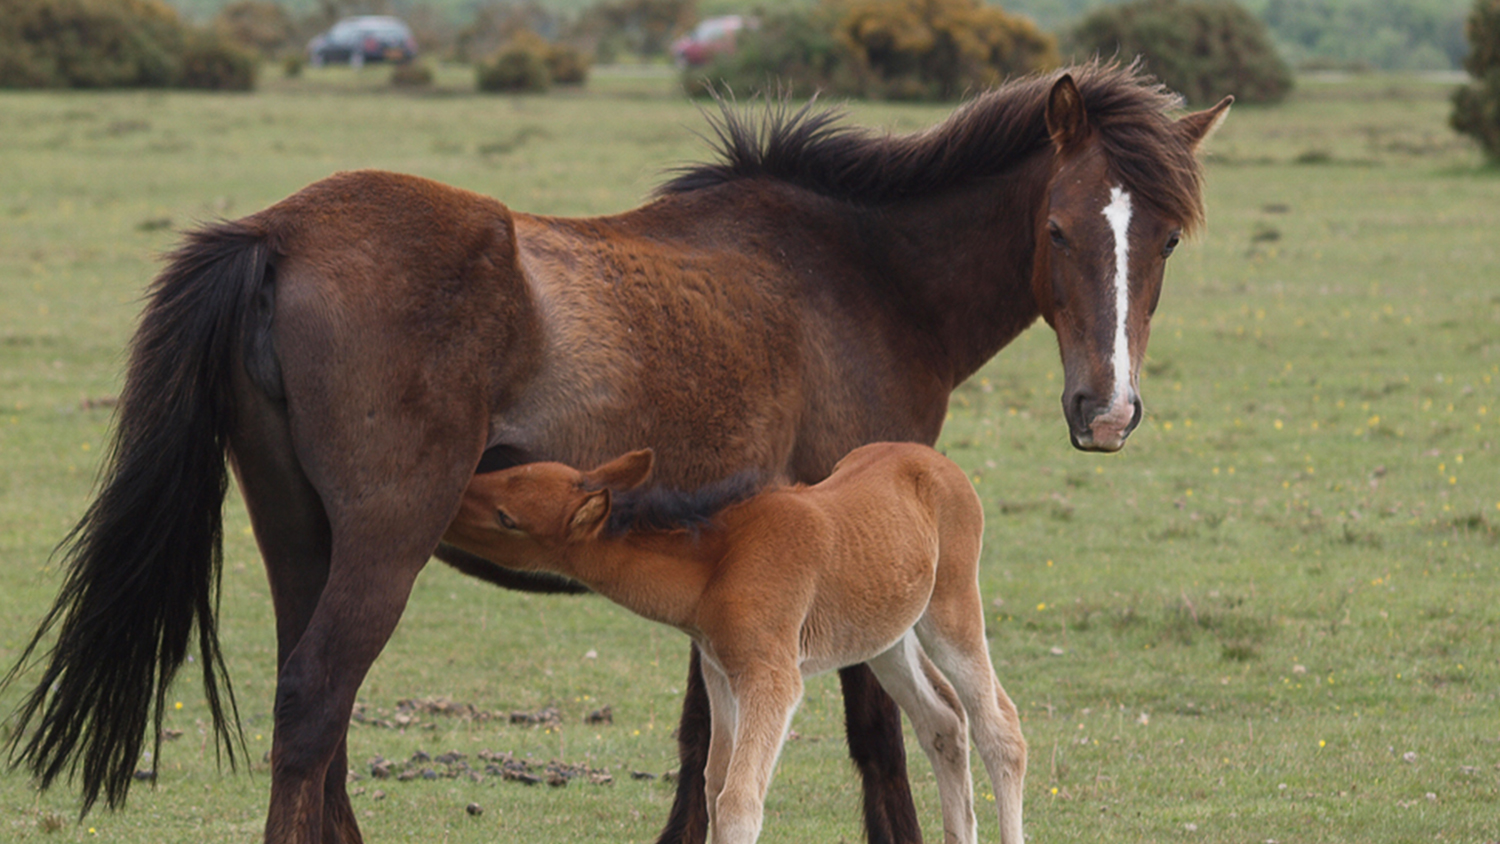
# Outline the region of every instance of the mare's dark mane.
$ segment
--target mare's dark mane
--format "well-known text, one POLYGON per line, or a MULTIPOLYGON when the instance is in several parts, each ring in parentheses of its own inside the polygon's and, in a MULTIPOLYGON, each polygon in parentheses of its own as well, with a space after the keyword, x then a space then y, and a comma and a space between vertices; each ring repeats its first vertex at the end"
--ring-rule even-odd
MULTIPOLYGON (((877 204, 936 193, 1005 171, 1051 143, 1044 119, 1049 93, 1061 72, 1014 81, 980 96, 931 129, 907 135, 883 135, 839 123, 845 115, 840 109, 815 109, 811 102, 795 111, 784 101, 771 104, 757 118, 738 113, 721 101, 721 115, 709 119, 717 141, 718 161, 685 167, 657 191, 659 196, 678 194, 760 177, 787 182, 826 196, 862 204, 877 204)), ((1177 133, 1170 113, 1182 107, 1182 99, 1133 66, 1095 62, 1068 69, 1082 94, 1091 127, 1097 131, 1117 177, 1133 195, 1190 229, 1202 219, 1201 170, 1192 150, 1177 133)))
POLYGON ((662 532, 680 529, 697 530, 707 526, 717 514, 728 507, 752 497, 766 485, 767 479, 761 471, 745 470, 698 489, 689 491, 661 488, 643 488, 612 494, 611 511, 606 531, 609 535, 616 536, 635 531, 662 532))

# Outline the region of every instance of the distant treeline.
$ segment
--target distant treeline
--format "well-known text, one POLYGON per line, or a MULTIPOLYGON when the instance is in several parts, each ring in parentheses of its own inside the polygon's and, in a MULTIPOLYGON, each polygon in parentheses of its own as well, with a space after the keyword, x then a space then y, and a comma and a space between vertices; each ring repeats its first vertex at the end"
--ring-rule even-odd
MULTIPOLYGON (((1471 0, 1240 0, 1241 4, 1267 24, 1277 48, 1288 61, 1300 68, 1419 70, 1458 68, 1467 50, 1462 24, 1472 5, 1471 0)), ((460 28, 473 18, 476 8, 486 5, 472 0, 285 0, 283 5, 296 16, 336 17, 360 12, 391 12, 460 28)), ((1077 23, 1085 13, 1122 0, 1006 0, 995 4, 1009 13, 1031 17, 1044 31, 1060 33, 1077 23)), ((700 15, 813 7, 817 0, 700 0, 695 4, 700 15)), ((171 0, 187 16, 205 23, 232 0, 171 0)), ((576 18, 597 0, 540 0, 535 5, 563 18, 576 18)))

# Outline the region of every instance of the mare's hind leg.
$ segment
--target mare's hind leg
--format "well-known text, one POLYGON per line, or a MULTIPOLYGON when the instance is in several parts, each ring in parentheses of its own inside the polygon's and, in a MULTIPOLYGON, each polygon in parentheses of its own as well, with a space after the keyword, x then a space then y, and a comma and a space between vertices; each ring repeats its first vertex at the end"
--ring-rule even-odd
POLYGON ((950 844, 973 844, 977 836, 977 823, 974 812, 965 715, 954 690, 928 659, 912 633, 908 632, 898 643, 868 663, 877 678, 911 720, 914 732, 933 767, 939 790, 946 842, 950 844))
POLYGON ((341 424, 336 408, 350 407, 350 402, 326 401, 318 406, 329 409, 310 424, 326 426, 310 433, 290 424, 264 399, 241 393, 241 422, 232 450, 265 554, 278 614, 279 663, 272 754, 272 788, 265 835, 267 842, 358 842, 360 838, 345 789, 348 722, 358 687, 398 621, 414 581, 451 518, 481 446, 482 418, 471 419, 474 437, 429 430, 417 420, 418 431, 394 422, 364 431, 354 455, 333 445, 357 440, 327 427, 341 424))
MULTIPOLYGON (((231 455, 266 570, 276 616, 278 674, 308 626, 327 579, 331 542, 329 526, 320 500, 296 462, 285 418, 273 404, 241 382, 238 401, 239 417, 231 455)), ((328 767, 323 789, 322 836, 323 844, 358 844, 363 840, 346 790, 347 752, 345 740, 340 742, 328 767)))

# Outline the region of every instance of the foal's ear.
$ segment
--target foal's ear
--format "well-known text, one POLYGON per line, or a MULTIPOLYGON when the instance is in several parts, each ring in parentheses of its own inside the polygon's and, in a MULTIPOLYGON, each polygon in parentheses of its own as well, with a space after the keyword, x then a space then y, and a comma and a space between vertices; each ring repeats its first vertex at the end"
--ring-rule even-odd
POLYGON ((1196 150, 1223 122, 1227 117, 1229 109, 1234 100, 1234 96, 1227 96, 1211 108, 1185 115, 1176 122, 1177 131, 1181 134, 1190 149, 1196 150))
POLYGON ((654 452, 648 448, 627 453, 584 474, 585 481, 592 486, 603 487, 622 492, 632 489, 644 482, 651 472, 654 460, 654 452))
POLYGON ((1070 74, 1064 74, 1054 84, 1049 95, 1045 116, 1047 128, 1054 144, 1058 150, 1066 150, 1083 140, 1088 131, 1087 113, 1082 96, 1070 74))
POLYGON ((611 507, 610 493, 606 488, 587 494, 569 519, 566 538, 571 542, 578 542, 590 540, 600 532, 609 516, 611 507))

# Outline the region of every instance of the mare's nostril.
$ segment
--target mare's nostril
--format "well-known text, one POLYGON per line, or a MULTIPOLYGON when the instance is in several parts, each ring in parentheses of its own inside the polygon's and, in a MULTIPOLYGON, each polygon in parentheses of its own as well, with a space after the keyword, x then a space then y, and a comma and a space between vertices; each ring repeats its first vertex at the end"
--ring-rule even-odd
POLYGON ((1099 403, 1096 397, 1087 390, 1080 390, 1070 398, 1070 407, 1071 415, 1075 424, 1082 428, 1088 428, 1092 421, 1100 411, 1099 403))

